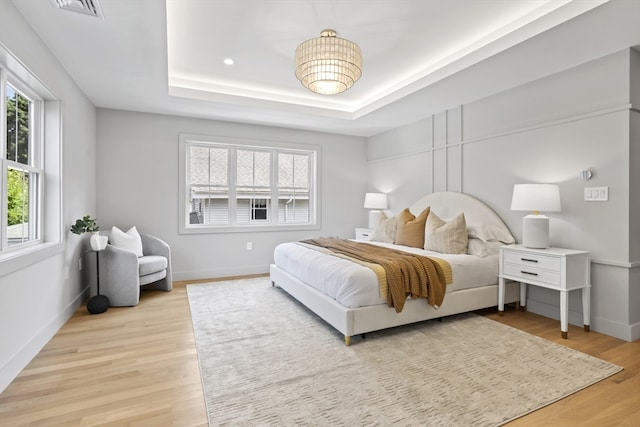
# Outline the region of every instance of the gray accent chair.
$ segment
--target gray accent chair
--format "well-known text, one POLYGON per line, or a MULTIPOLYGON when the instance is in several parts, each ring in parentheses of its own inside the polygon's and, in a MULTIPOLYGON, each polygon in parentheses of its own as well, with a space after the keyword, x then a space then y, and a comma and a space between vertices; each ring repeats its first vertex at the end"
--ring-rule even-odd
MULTIPOLYGON (((110 302, 110 306, 136 306, 139 302, 140 288, 167 291, 172 291, 171 252, 169 245, 157 237, 140 233, 144 256, 138 257, 134 253, 115 247, 109 242, 104 250, 99 252, 100 282, 100 293, 107 296, 110 302)), ((109 236, 110 232, 102 232, 99 234, 109 236)))

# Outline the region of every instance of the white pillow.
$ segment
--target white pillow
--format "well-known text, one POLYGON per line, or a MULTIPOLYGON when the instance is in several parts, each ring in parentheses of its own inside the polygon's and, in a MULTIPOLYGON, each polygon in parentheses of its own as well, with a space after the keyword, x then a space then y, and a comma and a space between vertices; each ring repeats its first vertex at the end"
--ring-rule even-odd
POLYGON ((515 243, 515 239, 513 237, 508 231, 503 228, 493 225, 468 225, 468 234, 469 238, 474 238, 479 239, 485 242, 496 241, 501 242, 507 244, 515 243))
POLYGON ((495 255, 499 253, 499 248, 505 244, 499 241, 493 241, 485 242, 480 239, 474 238, 469 238, 468 243, 468 249, 467 253, 470 255, 474 255, 480 257, 484 257, 492 255, 495 255))
POLYGON ((377 225, 373 232, 371 237, 371 241, 376 241, 390 243, 394 243, 396 233, 397 223, 397 218, 393 216, 389 218, 384 212, 382 212, 377 225))
POLYGON ((132 252, 139 257, 143 257, 143 252, 141 238, 135 226, 131 227, 126 233, 121 230, 117 227, 113 226, 111 231, 110 240, 112 245, 120 249, 132 252))
POLYGON ((463 212, 448 222, 441 219, 432 211, 427 218, 425 236, 424 249, 447 254, 467 254, 468 237, 465 217, 463 212))

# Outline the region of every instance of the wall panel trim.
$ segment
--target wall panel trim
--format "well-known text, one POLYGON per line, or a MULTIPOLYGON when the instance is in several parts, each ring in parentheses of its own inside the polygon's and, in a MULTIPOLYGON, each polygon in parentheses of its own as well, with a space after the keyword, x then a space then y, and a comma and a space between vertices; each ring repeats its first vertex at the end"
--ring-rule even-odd
POLYGON ((579 121, 614 113, 624 111, 632 111, 633 109, 631 104, 624 104, 618 106, 594 111, 587 113, 571 116, 530 126, 518 128, 511 130, 488 135, 481 137, 462 141, 463 144, 475 143, 520 133, 529 132, 534 130, 546 128, 577 121, 579 121))

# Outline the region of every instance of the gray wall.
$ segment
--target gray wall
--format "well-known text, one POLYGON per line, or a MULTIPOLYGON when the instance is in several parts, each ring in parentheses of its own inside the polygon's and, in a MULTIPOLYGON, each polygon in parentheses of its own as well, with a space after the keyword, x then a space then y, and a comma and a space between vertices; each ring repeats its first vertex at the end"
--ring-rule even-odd
POLYGON ((314 235, 337 235, 350 238, 354 236, 354 227, 366 224, 366 211, 362 208, 366 186, 366 142, 364 138, 269 127, 102 109, 98 109, 98 218, 105 229, 115 225, 126 229, 134 225, 142 232, 159 236, 171 245, 174 280, 199 279, 268 272, 274 249, 277 244, 314 235), (218 233, 182 235, 178 233, 178 145, 180 133, 185 133, 286 142, 294 142, 321 146, 320 185, 322 206, 320 230, 310 231, 218 233), (246 242, 253 242, 253 251, 247 251, 246 242))
POLYGON ((67 231, 71 223, 77 218, 87 214, 95 215, 95 132, 96 120, 95 109, 43 43, 35 34, 9 1, 2 1, 2 10, 0 14, 0 44, 16 57, 61 101, 62 129, 62 146, 59 154, 62 158, 62 177, 61 224, 51 228, 63 229, 62 241, 45 251, 41 251, 34 262, 32 255, 13 258, 28 260, 18 269, 6 268, 9 262, 0 259, 0 392, 41 349, 82 303, 86 288, 81 281, 78 262, 86 237, 75 236, 67 231))
MULTIPOLYGON (((592 254, 592 329, 629 340, 640 338, 638 286, 638 226, 640 211, 636 197, 639 187, 637 170, 640 163, 638 153, 638 123, 637 98, 632 106, 630 82, 638 82, 638 51, 627 49, 582 65, 434 115, 417 123, 370 138, 368 144, 368 173, 371 186, 389 192, 390 208, 398 212, 424 194, 434 191, 459 191, 473 195, 488 204, 503 218, 519 241, 521 237, 521 220, 526 213, 509 211, 513 185, 519 183, 559 183, 561 192, 562 212, 550 213, 550 239, 553 246, 590 250, 592 254), (583 191, 585 186, 609 186, 609 202, 583 202, 583 191), (587 183, 579 178, 579 171, 589 168, 595 173, 587 183)), ((530 286, 529 310, 552 317, 559 318, 558 293, 530 286)), ((573 292, 570 297, 570 322, 582 324, 581 293, 573 292)))

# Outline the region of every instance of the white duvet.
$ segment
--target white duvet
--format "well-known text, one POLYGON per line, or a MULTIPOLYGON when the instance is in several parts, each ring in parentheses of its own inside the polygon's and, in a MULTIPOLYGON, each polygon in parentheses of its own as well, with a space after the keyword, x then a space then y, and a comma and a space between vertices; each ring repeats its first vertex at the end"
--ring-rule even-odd
MULTIPOLYGON (((281 244, 275 248, 274 255, 275 265, 325 294, 333 298, 346 307, 352 308, 387 303, 380 297, 377 277, 371 269, 339 257, 325 254, 317 250, 311 249, 297 243, 292 242, 281 244)), ((447 286, 447 293, 454 292, 458 290, 496 284, 498 277, 498 255, 487 256, 483 258, 471 255, 461 255, 443 254, 410 247, 378 242, 363 242, 363 244, 373 244, 398 249, 417 254, 436 257, 444 259, 450 263, 453 273, 453 282, 447 286)))

